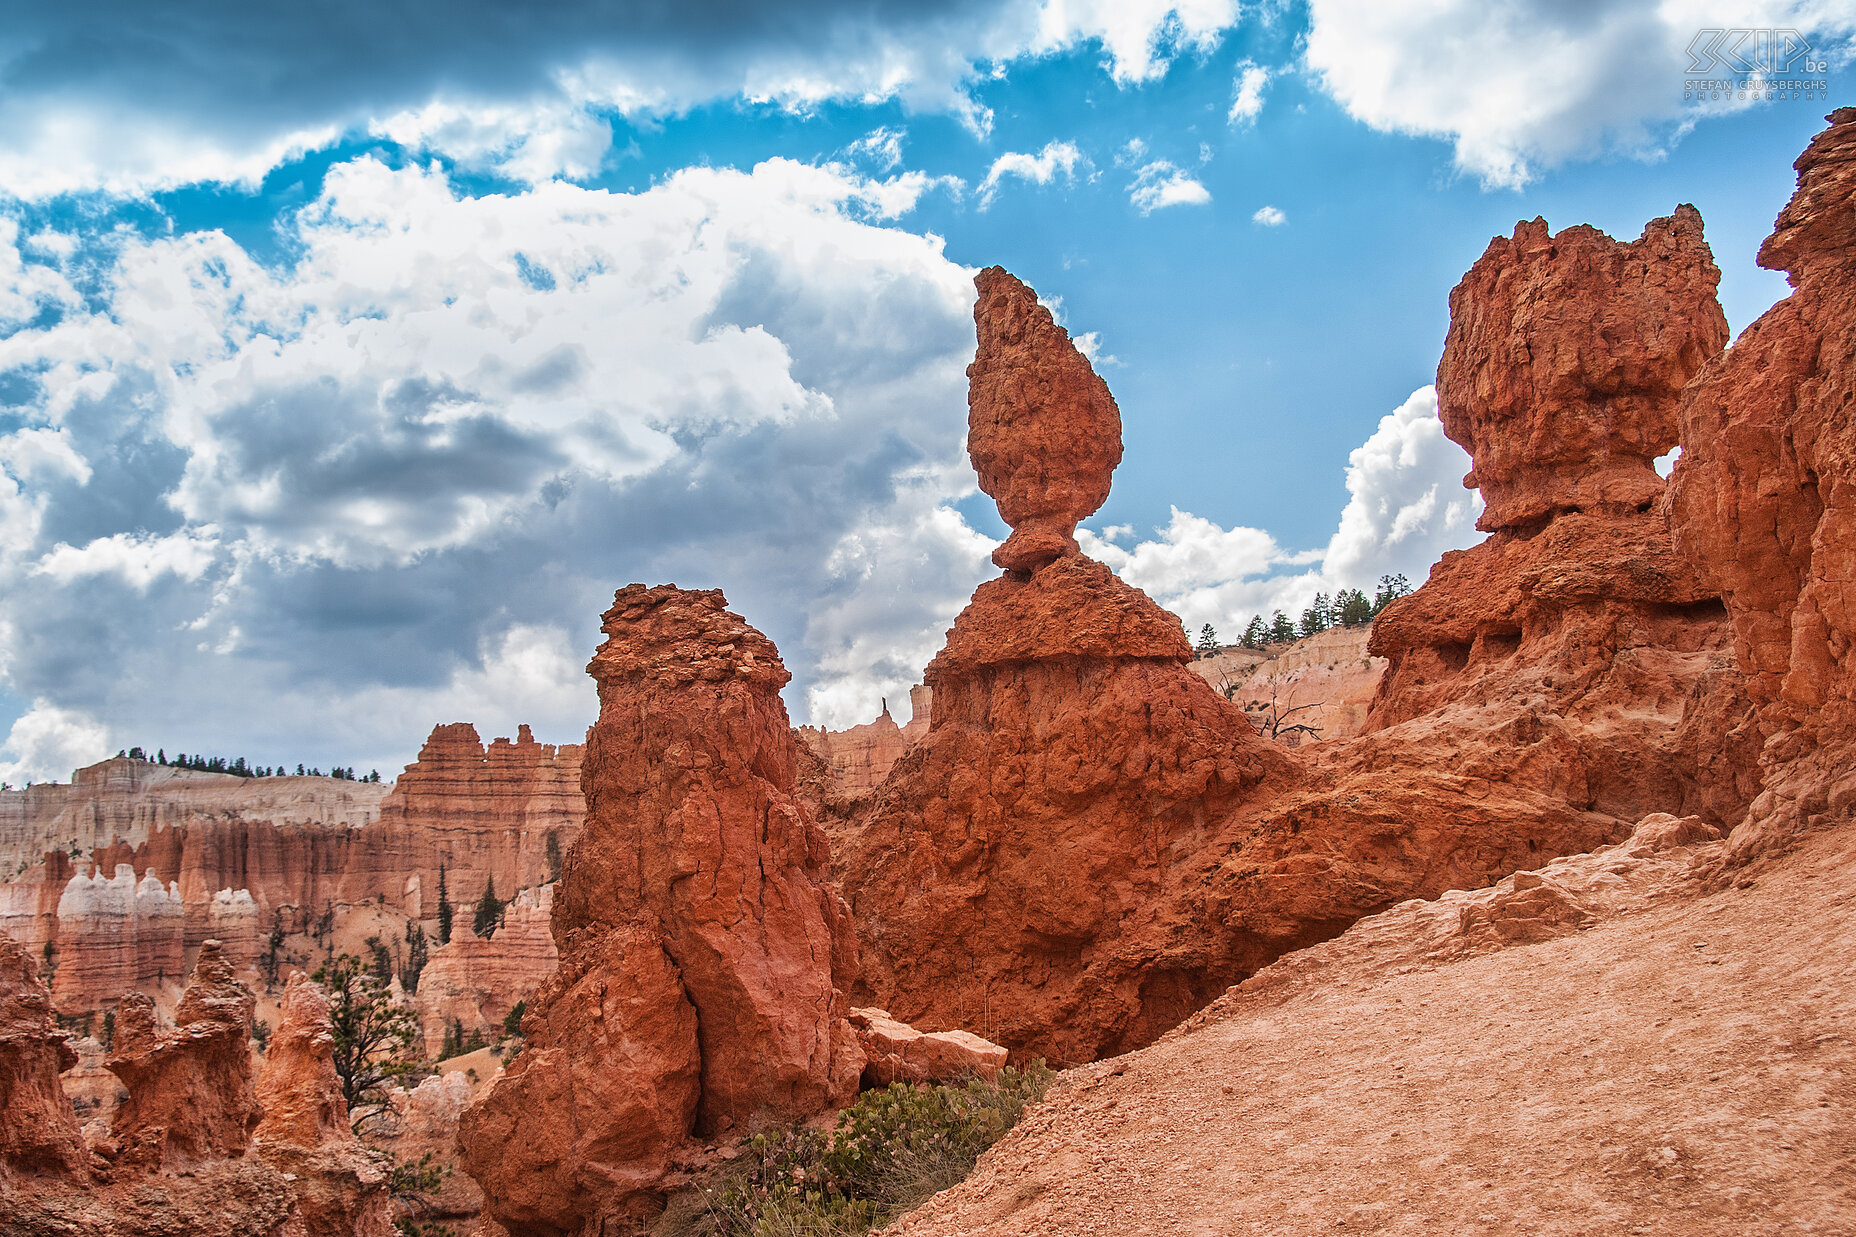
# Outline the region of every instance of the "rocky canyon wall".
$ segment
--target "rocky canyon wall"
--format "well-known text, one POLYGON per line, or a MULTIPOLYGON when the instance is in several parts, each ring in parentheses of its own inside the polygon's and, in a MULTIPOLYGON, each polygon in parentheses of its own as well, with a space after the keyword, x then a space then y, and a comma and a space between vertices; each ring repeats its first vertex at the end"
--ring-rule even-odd
POLYGON ((15 825, 0 859, 16 875, 0 887, 0 929, 39 959, 63 1014, 99 1013, 125 991, 139 988, 171 1002, 201 941, 218 938, 229 961, 250 980, 275 928, 291 937, 289 952, 306 965, 312 950, 300 937, 362 949, 341 927, 355 908, 372 905, 393 922, 375 927, 397 945, 408 922, 436 940, 440 868, 459 926, 455 948, 434 950, 448 1018, 466 1011, 466 1031, 490 1026, 539 984, 553 964, 542 911, 535 931, 523 931, 540 886, 554 879, 579 830, 584 810, 578 786, 580 747, 537 743, 524 725, 515 741, 497 739, 486 748, 468 724, 437 726, 416 760, 391 788, 327 778, 244 778, 171 769, 123 757, 78 771, 71 785, 0 793, 15 825), (504 901, 530 891, 512 910, 517 931, 480 942, 468 931, 472 908, 492 881, 504 901))
POLYGON ((1856 577, 1856 341, 1856 109, 1842 107, 1796 162, 1797 188, 1757 255, 1761 266, 1786 272, 1792 291, 1744 331, 1731 350, 1712 359, 1685 391, 1678 414, 1684 450, 1671 478, 1668 509, 1682 563, 1722 594, 1731 622, 1732 648, 1759 713, 1750 739, 1766 783, 1731 839, 1737 854, 1751 854, 1815 824, 1849 818, 1856 809, 1856 775, 1851 772, 1856 736, 1856 599, 1849 586, 1856 577))

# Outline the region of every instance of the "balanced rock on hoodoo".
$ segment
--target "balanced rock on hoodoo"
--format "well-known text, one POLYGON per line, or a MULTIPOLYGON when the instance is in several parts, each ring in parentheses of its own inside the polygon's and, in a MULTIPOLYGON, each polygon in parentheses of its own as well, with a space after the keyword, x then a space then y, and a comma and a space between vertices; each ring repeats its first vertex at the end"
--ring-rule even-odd
POLYGON ((1760 715, 1768 783, 1734 841, 1739 854, 1816 822, 1856 813, 1856 775, 1851 774, 1850 736, 1856 735, 1856 602, 1849 585, 1856 577, 1856 322, 1856 108, 1840 108, 1797 161, 1798 187, 1759 253, 1760 265, 1787 271, 1793 291, 1745 330, 1730 351, 1715 359, 1689 386, 1680 409, 1685 451, 1672 476, 1671 506, 1678 547, 1694 570, 1721 590, 1732 618, 1735 651, 1760 715))
POLYGON ((598 681, 601 709, 581 765, 588 821, 565 867, 552 921, 561 967, 530 1006, 523 1025, 527 1045, 462 1121, 460 1139, 469 1172, 483 1185, 490 1213, 517 1237, 600 1233, 653 1215, 669 1159, 689 1135, 753 1129, 813 1115, 854 1095, 863 1065, 843 996, 856 962, 847 911, 831 883, 826 838, 795 792, 797 749, 778 691, 790 678, 770 640, 728 611, 721 593, 633 585, 619 591, 604 620, 607 639, 588 669, 598 681))
POLYGON ((931 727, 891 771, 866 818, 847 834, 842 862, 862 944, 861 996, 931 1030, 966 1026, 1017 1051, 1069 1063, 1147 1043, 1244 974, 1215 929, 1194 921, 1175 884, 1182 861, 1268 777, 1287 787, 1297 776, 1291 757, 1259 736, 1244 714, 1186 668, 1193 654, 1177 619, 1074 547, 1073 525, 1103 502, 1120 449, 1119 416, 1105 386, 1025 284, 995 267, 977 277, 978 358, 970 371, 970 449, 976 469, 1015 532, 995 560, 1009 571, 978 588, 924 676, 933 693, 931 727))

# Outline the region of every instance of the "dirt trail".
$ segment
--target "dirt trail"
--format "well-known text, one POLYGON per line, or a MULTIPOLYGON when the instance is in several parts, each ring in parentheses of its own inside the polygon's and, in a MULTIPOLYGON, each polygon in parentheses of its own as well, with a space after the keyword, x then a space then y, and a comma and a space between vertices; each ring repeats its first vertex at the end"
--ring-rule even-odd
POLYGON ((892 1229, 909 1237, 1054 1234, 1856 1234, 1856 825, 1806 838, 1792 854, 1708 881, 1720 844, 1689 844, 1695 823, 1664 819, 1624 844, 1511 878, 1492 890, 1404 904, 1264 971, 1149 1049, 1077 1070, 959 1187, 936 1198, 892 1229))

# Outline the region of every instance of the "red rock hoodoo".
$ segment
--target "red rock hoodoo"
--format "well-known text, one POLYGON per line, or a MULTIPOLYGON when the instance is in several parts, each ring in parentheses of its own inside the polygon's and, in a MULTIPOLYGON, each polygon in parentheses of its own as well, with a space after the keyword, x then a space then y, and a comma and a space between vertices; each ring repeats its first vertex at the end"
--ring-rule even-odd
POLYGON ((1497 777, 1512 790, 1603 817, 1607 841, 1651 811, 1703 815, 1716 824, 1731 824, 1752 794, 1757 743, 1718 592, 1675 553, 1651 459, 1673 445, 1681 387, 1725 342, 1725 323, 1713 293, 1719 278, 1694 208, 1685 206, 1625 244, 1583 225, 1550 236, 1542 220, 1520 223, 1512 240, 1497 238, 1451 294, 1452 324, 1438 372, 1439 410, 1450 436, 1469 451, 1489 505, 1480 523, 1492 536, 1469 550, 1447 553, 1420 590, 1388 608, 1375 624, 1369 650, 1389 660, 1356 759, 1497 777))
POLYGON ((56 1072, 75 1061, 62 1032, 53 1029, 50 996, 16 945, 0 936, 0 1186, 0 1232, 25 1236, 103 1233, 124 1237, 288 1237, 296 1202, 290 1180, 247 1153, 259 1113, 251 1082, 251 993, 235 981, 215 942, 205 942, 193 980, 180 1000, 177 1030, 159 1028, 149 998, 132 995, 118 1009, 115 1053, 108 1062, 131 1092, 108 1133, 79 1133, 56 1072))
POLYGON ((1449 437, 1471 451, 1476 465, 1464 485, 1480 489, 1486 506, 1478 527, 1491 531, 1536 525, 1568 510, 1631 512, 1659 499, 1664 485, 1652 462, 1678 444, 1676 407, 1686 382, 1728 342, 1728 326, 1714 294, 1719 278, 1695 208, 1684 205, 1672 216, 1652 221, 1636 242, 1620 243, 1587 224, 1550 234, 1544 218, 1520 223, 1511 239, 1497 237, 1450 295, 1451 321, 1437 383, 1440 414, 1449 437))
POLYGON ((112 1125, 112 1137, 120 1148, 119 1162, 149 1167, 181 1167, 244 1155, 261 1115, 254 1087, 250 1044, 254 995, 235 979, 215 940, 203 945, 190 982, 175 1013, 176 1030, 160 1029, 152 1000, 140 994, 130 994, 118 1005, 114 1051, 106 1066, 121 1079, 130 1093, 112 1125))
POLYGON ((0 1194, 11 1192, 18 1176, 74 1178, 86 1173, 89 1160, 73 1111, 60 1085, 58 1074, 76 1064, 77 1057, 55 1025, 51 996, 39 978, 32 958, 16 943, 0 935, 0 1194))
POLYGON ((259 1158, 294 1179, 297 1207, 290 1237, 390 1237, 394 1231, 385 1158, 365 1149, 353 1133, 334 1061, 334 1036, 326 998, 321 989, 300 972, 292 977, 285 994, 280 1025, 270 1039, 256 1092, 264 1115, 254 1134, 259 1158))
POLYGON ((1767 784, 1733 840, 1741 854, 1828 818, 1846 819, 1856 807, 1856 776, 1849 773, 1856 730, 1855 616, 1848 582, 1856 578, 1856 432, 1849 413, 1856 402, 1856 138, 1856 109, 1842 107, 1796 162, 1797 189, 1759 253, 1760 265, 1786 271, 1794 291, 1745 330, 1730 351, 1714 359, 1688 387, 1680 411, 1684 452, 1674 471, 1669 502, 1677 546, 1693 571, 1720 589, 1732 618, 1734 651, 1758 710, 1767 784))
POLYGON ((829 857, 823 833, 795 792, 797 753, 779 691, 790 678, 770 641, 726 609, 722 594, 632 585, 620 591, 605 618, 606 641, 588 668, 599 684, 601 717, 591 732, 581 774, 589 815, 580 841, 568 858, 552 920, 561 968, 533 1002, 523 1023, 527 1046, 463 1119, 460 1138, 469 1172, 483 1185, 490 1213, 518 1237, 604 1232, 603 1224, 651 1215, 669 1158, 690 1134, 746 1129, 814 1114, 853 1095, 864 1060, 844 1014, 855 948, 846 910, 828 880, 829 857))
MULTIPOLYGON (((1268 776, 1286 787, 1298 776, 1287 754, 1260 738, 1241 712, 1185 667, 1193 655, 1177 620, 1098 563, 1072 551, 1059 553, 1001 552, 1008 574, 981 586, 924 675, 933 693, 930 728, 893 769, 863 824, 845 834, 843 865, 863 947, 860 993, 905 1019, 940 1029, 965 1026, 1012 1048, 1069 1063, 1146 1042, 1234 982, 1243 969, 1182 921, 1171 876, 1268 776)), ((1026 286, 995 267, 981 274, 975 317, 980 339, 970 395, 973 461, 1009 521, 1055 544, 1106 497, 1109 472, 1120 457, 1119 420, 1105 388, 1026 286), (1032 493, 1074 496, 1027 511, 1018 486, 1032 493)))

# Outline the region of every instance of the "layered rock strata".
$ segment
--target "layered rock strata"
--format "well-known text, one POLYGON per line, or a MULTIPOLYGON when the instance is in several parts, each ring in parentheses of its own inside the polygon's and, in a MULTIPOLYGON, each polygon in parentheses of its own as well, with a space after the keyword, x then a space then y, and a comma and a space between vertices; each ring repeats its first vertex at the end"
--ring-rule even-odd
POLYGON ((1276 721, 1274 736, 1296 747, 1305 742, 1330 742, 1354 737, 1366 730, 1369 711, 1387 662, 1366 652, 1371 626, 1335 627, 1284 646, 1272 646, 1259 650, 1233 648, 1193 660, 1190 667, 1246 713, 1266 735, 1276 721))
POLYGON ((561 963, 524 1018, 525 1048, 464 1118, 460 1137, 468 1169, 484 1188, 491 1214, 518 1237, 594 1232, 651 1215, 670 1156, 691 1133, 755 1128, 817 1113, 853 1095, 863 1060, 843 1014, 855 957, 848 916, 829 879, 826 839, 796 791, 796 747, 778 691, 790 678, 770 641, 726 609, 722 594, 633 585, 619 591, 603 622, 608 637, 588 668, 599 684, 601 710, 582 763, 588 823, 566 866, 552 923, 561 963))
MULTIPOLYGON (((366 904, 390 909, 400 922, 382 926, 399 939, 408 920, 436 937, 441 869, 452 905, 464 920, 491 881, 504 900, 555 879, 583 819, 578 745, 539 744, 524 725, 514 742, 500 738, 485 747, 467 723, 436 727, 417 760, 391 788, 327 778, 242 778, 172 769, 122 758, 79 771, 72 786, 0 792, 0 827, 13 805, 13 843, 30 851, 16 859, 15 879, 0 885, 0 929, 47 958, 55 999, 67 1016, 99 1013, 130 989, 170 1001, 201 941, 219 939, 224 956, 252 981, 273 929, 300 938, 366 904)), ((462 973, 452 977, 448 1012, 474 1030, 535 990, 553 964, 545 932, 472 944, 462 973)), ((305 942, 292 940, 282 952, 307 960, 305 942)))
POLYGON ((522 891, 506 906, 502 921, 489 940, 481 939, 460 922, 450 943, 434 949, 410 1001, 418 1011, 425 1054, 435 1058, 453 1026, 467 1036, 477 1032, 493 1040, 517 1004, 533 996, 554 970, 559 957, 551 929, 554 885, 522 891))
POLYGON ((1731 350, 1715 358, 1688 386, 1679 410, 1684 450, 1672 477, 1669 505, 1677 547, 1688 567, 1721 591, 1732 622, 1733 648, 1759 711, 1758 728, 1766 785, 1733 838, 1738 855, 1780 842, 1798 830, 1856 814, 1856 775, 1850 772, 1856 735, 1856 604, 1848 583, 1856 577, 1856 434, 1850 414, 1856 398, 1856 140, 1856 109, 1840 108, 1796 162, 1797 188, 1757 255, 1761 266, 1786 272, 1793 291, 1745 330, 1731 350))

